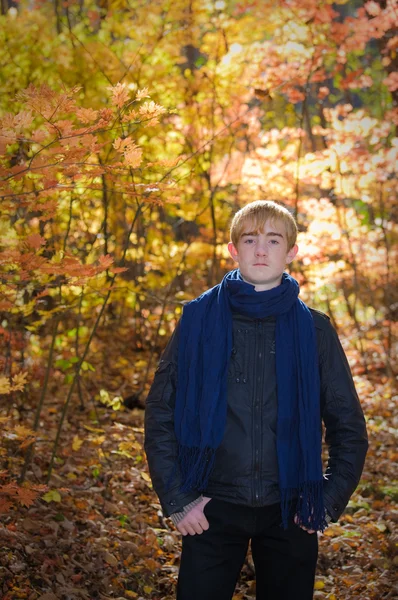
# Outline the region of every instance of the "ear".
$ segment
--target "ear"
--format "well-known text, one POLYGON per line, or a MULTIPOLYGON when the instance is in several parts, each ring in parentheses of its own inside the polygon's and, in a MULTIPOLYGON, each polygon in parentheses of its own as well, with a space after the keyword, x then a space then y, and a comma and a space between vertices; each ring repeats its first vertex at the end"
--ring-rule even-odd
POLYGON ((238 252, 236 248, 232 242, 229 242, 228 245, 228 250, 231 256, 234 261, 238 261, 238 252))
POLYGON ((286 264, 287 264, 291 263, 296 256, 298 252, 298 247, 296 243, 289 251, 287 254, 286 259, 286 264))

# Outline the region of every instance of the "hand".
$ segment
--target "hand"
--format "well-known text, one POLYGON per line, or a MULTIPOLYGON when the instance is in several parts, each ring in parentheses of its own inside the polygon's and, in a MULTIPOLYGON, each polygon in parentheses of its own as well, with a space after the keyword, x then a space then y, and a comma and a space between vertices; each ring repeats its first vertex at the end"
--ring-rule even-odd
POLYGON ((209 524, 207 519, 203 512, 205 505, 212 499, 204 496, 203 497, 202 501, 191 509, 180 522, 176 526, 178 531, 184 536, 188 534, 190 535, 201 534, 209 528, 209 524))
MULTIPOLYGON (((304 526, 304 525, 300 525, 299 524, 300 528, 304 530, 308 533, 311 534, 315 533, 315 530, 310 529, 304 526)), ((298 520, 298 517, 299 516, 295 515, 294 520, 295 524, 299 525, 298 520)))

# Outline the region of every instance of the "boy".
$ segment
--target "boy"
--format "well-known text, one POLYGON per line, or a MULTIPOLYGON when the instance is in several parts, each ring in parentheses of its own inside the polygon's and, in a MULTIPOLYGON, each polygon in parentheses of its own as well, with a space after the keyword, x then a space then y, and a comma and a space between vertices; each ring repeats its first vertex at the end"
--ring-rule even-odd
POLYGON ((240 268, 227 274, 221 283, 185 305, 181 319, 161 359, 146 405, 146 451, 152 480, 165 514, 170 517, 183 537, 177 600, 231 600, 250 542, 256 573, 256 600, 308 600, 312 599, 318 548, 317 533, 341 515, 360 478, 368 445, 364 419, 347 361, 335 331, 326 315, 307 307, 298 297, 299 284, 283 270, 297 255, 297 227, 290 211, 271 201, 258 201, 249 204, 236 213, 232 222, 229 252, 240 268), (327 472, 322 476, 321 451, 321 419, 325 426, 329 456, 327 472))

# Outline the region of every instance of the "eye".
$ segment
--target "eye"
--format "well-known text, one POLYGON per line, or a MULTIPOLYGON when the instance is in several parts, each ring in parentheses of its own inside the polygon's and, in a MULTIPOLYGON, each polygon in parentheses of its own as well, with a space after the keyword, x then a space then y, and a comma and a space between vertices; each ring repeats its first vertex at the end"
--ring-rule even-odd
POLYGON ((244 243, 247 244, 252 244, 254 241, 254 239, 252 239, 248 238, 250 239, 246 239, 244 243))
POLYGON ((271 239, 273 240, 270 240, 271 245, 279 245, 279 241, 275 239, 271 239))

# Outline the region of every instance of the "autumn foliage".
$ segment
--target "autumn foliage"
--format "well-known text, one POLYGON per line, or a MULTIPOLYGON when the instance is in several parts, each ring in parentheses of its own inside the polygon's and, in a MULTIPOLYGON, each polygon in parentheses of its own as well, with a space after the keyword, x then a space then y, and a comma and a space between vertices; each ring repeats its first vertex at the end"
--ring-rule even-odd
MULTIPOLYGON (((65 518, 73 547, 73 528, 79 519, 87 519, 99 537, 101 514, 112 532, 113 548, 95 546, 99 564, 121 569, 117 578, 107 574, 100 583, 86 562, 69 573, 69 593, 65 581, 52 588, 49 573, 61 566, 61 554, 44 568, 42 582, 30 588, 29 575, 14 569, 2 591, 5 598, 38 598, 51 589, 59 597, 169 598, 179 549, 175 533, 157 514, 142 450, 142 410, 157 358, 181 312, 182 303, 216 283, 231 265, 226 250, 229 220, 236 209, 252 199, 275 199, 291 207, 298 220, 300 253, 292 268, 307 303, 328 313, 343 340, 374 439, 363 481, 342 523, 326 535, 317 594, 330 600, 348 597, 381 598, 390 581, 386 571, 398 567, 392 523, 397 520, 397 489, 392 466, 397 458, 389 432, 396 415, 394 384, 396 378, 397 250, 396 170, 398 149, 397 7, 395 1, 263 0, 259 1, 113 0, 21 1, 1 0, 0 43, 4 53, 0 66, 0 350, 0 508, 10 543, 20 543, 22 530, 32 538, 48 530, 39 520, 65 518), (331 575, 357 552, 362 556, 361 570, 331 575)), ((236 599, 251 597, 249 561, 236 599)), ((89 537, 79 541, 88 553, 89 537)))

